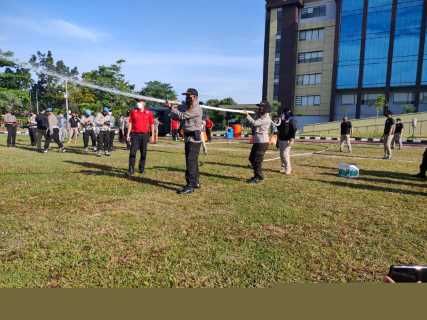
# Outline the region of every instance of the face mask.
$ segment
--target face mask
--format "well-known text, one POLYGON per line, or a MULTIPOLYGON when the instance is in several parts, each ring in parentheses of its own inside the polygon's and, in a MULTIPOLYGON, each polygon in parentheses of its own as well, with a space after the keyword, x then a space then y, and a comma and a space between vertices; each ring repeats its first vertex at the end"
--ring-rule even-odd
POLYGON ((137 107, 139 110, 143 110, 144 108, 144 107, 143 103, 139 103, 138 102, 137 107))

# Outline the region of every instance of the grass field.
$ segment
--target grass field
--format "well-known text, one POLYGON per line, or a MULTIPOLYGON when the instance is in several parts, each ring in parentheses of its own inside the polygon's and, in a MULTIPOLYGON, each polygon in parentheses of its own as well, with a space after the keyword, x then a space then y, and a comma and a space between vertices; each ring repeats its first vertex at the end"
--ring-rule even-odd
MULTIPOLYGON (((380 146, 363 145, 355 147, 353 156, 337 154, 336 146, 324 144, 298 144, 293 151, 302 155, 294 158, 295 176, 288 177, 278 174, 279 161, 270 161, 265 164, 267 180, 262 185, 250 186, 244 182, 252 173, 247 166, 248 144, 217 143, 210 145, 209 156, 201 156, 201 190, 191 196, 178 196, 175 191, 182 185, 184 172, 183 145, 165 141, 150 148, 146 175, 129 180, 123 177, 127 166, 127 151, 120 149, 110 158, 97 158, 93 154, 83 155, 79 146, 64 155, 54 150, 45 155, 34 152, 27 145, 27 137, 20 137, 18 149, 5 149, 5 136, 0 138, 0 287, 271 287, 281 283, 380 281, 392 263, 410 263, 427 264, 427 183, 409 177, 416 172, 424 149, 411 147, 397 153, 394 161, 381 161, 382 151, 380 146), (348 180, 337 177, 338 166, 341 161, 357 164, 362 170, 360 179, 348 180), (324 153, 316 155, 309 154, 320 151, 324 153)), ((266 158, 275 159, 278 153, 270 151, 266 158)))

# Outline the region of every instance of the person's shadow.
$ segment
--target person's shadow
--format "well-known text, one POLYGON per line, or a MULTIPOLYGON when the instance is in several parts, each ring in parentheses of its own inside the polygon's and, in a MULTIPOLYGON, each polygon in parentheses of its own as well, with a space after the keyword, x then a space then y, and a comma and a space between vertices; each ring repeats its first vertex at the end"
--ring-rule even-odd
MULTIPOLYGON (((236 177, 221 175, 212 173, 200 172, 199 171, 200 176, 203 176, 213 178, 242 182, 246 181, 246 179, 244 179, 236 177)), ((187 171, 184 169, 171 167, 157 166, 156 166, 152 168, 154 169, 163 170, 171 172, 180 172, 184 173, 187 171)))
POLYGON ((63 162, 79 166, 90 169, 97 169, 95 170, 83 170, 79 172, 86 175, 97 176, 106 176, 118 178, 126 179, 137 182, 158 187, 172 191, 178 191, 183 186, 172 182, 159 181, 144 177, 134 176, 130 178, 126 176, 126 170, 121 169, 106 165, 95 163, 84 162, 70 161, 68 160, 63 162))

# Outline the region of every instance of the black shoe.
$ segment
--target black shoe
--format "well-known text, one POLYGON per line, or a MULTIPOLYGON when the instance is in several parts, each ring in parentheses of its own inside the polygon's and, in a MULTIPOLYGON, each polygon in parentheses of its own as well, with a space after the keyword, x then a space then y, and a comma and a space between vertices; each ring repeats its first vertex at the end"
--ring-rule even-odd
POLYGON ((192 187, 195 189, 201 189, 201 184, 199 183, 194 186, 192 187))
POLYGON ((183 195, 192 194, 194 191, 193 187, 189 186, 185 186, 182 190, 178 191, 178 194, 183 195))
POLYGON ((140 174, 144 174, 144 169, 139 168, 138 171, 140 174))
POLYGON ((420 173, 414 176, 415 178, 424 179, 424 180, 427 179, 427 176, 424 174, 420 173))
POLYGON ((260 184, 258 183, 262 182, 263 179, 261 179, 257 177, 254 177, 247 181, 249 184, 260 184))
POLYGON ((131 177, 133 176, 135 171, 134 170, 133 168, 129 168, 128 173, 127 171, 126 176, 130 178, 131 177))

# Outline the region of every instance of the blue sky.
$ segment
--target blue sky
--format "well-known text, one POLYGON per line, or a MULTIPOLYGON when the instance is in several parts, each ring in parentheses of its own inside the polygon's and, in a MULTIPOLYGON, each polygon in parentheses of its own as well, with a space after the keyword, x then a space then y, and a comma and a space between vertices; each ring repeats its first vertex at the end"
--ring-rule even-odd
POLYGON ((261 96, 264 30, 265 18, 265 0, 250 1, 244 0, 188 0, 182 1, 162 0, 118 1, 83 0, 63 1, 41 0, 35 1, 21 0, 19 1, 1 1, 0 24, 0 49, 14 51, 17 58, 28 60, 33 52, 52 50, 56 59, 63 59, 68 66, 78 66, 80 72, 90 70, 102 64, 110 64, 121 58, 127 60, 124 70, 127 79, 141 88, 148 80, 158 80, 170 83, 180 92, 188 87, 195 87, 199 89, 202 99, 219 98, 231 96, 241 103, 250 103, 257 102, 261 96))

